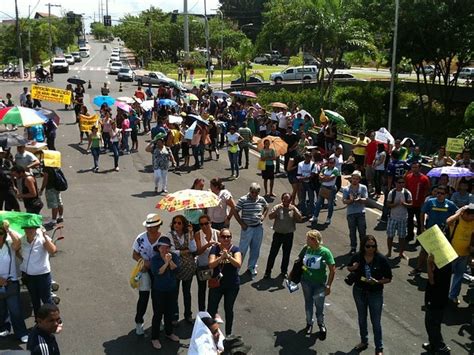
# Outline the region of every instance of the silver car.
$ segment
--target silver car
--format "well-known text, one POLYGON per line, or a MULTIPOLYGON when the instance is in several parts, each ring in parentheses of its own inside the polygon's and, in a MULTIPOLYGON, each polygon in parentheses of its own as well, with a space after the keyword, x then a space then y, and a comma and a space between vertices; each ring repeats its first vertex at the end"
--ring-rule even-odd
POLYGON ((126 67, 128 68, 121 68, 118 73, 117 76, 117 81, 134 81, 135 77, 135 75, 134 71, 130 68, 126 67))
POLYGON ((123 64, 121 62, 115 61, 116 62, 112 62, 109 68, 109 73, 112 74, 118 74, 121 68, 122 70, 123 64))

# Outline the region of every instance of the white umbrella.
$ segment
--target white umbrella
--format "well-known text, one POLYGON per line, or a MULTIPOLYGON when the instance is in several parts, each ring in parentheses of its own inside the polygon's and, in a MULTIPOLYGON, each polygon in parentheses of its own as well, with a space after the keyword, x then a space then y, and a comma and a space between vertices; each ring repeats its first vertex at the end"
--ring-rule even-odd
POLYGON ((181 124, 183 120, 183 118, 182 116, 170 115, 168 117, 168 122, 171 124, 176 124, 174 123, 181 124))
POLYGON ((154 106, 154 100, 145 100, 147 101, 143 101, 140 105, 145 111, 150 111, 154 106))
POLYGON ((123 102, 128 104, 132 104, 136 101, 133 98, 129 97, 120 97, 116 99, 116 101, 123 102))
POLYGON ((193 135, 197 125, 197 121, 194 121, 192 125, 186 130, 184 137, 185 139, 192 140, 193 135))
POLYGON ((143 103, 143 100, 135 96, 133 96, 133 100, 138 103, 141 104, 143 103))
POLYGON ((386 143, 388 142, 393 145, 395 143, 395 139, 394 138, 386 128, 382 127, 377 131, 375 133, 375 140, 380 142, 382 143, 386 143))
POLYGON ((304 110, 301 110, 297 112, 294 115, 295 118, 298 114, 301 114, 301 116, 304 120, 305 116, 309 116, 313 121, 314 123, 314 118, 312 116, 308 111, 304 110))

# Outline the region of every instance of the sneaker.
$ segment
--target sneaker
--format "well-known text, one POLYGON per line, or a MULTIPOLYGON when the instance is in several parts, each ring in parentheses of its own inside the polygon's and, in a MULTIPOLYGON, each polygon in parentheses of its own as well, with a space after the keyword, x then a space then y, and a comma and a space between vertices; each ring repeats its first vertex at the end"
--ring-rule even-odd
POLYGON ((136 323, 136 335, 140 336, 145 334, 144 333, 143 323, 136 323))
POLYGON ((116 167, 114 170, 118 172, 119 171, 119 167, 116 167))
POLYGON ((26 336, 22 336, 20 339, 21 342, 24 343, 28 343, 28 335, 24 335, 26 336))
POLYGON ((62 223, 64 221, 63 217, 58 217, 56 221, 58 223, 62 223))
POLYGON ((309 219, 309 222, 317 224, 318 223, 318 219, 313 216, 309 219))
POLYGON ((263 278, 266 279, 270 279, 271 277, 271 273, 269 272, 267 272, 265 273, 263 278))
POLYGON ((157 339, 155 339, 151 341, 152 343, 153 348, 160 350, 162 347, 160 341, 157 339))
POLYGON ((326 339, 327 334, 327 330, 324 324, 319 324, 319 333, 318 335, 320 340, 323 341, 326 339))
POLYGON ((223 324, 224 322, 219 314, 216 314, 214 318, 215 321, 219 324, 223 324))
POLYGON ((180 338, 174 334, 170 334, 172 335, 166 335, 166 337, 172 341, 177 342, 181 341, 180 340, 180 338))
POLYGON ((5 330, 1 332, 0 333, 0 337, 8 337, 6 336, 10 335, 10 331, 9 330, 5 330))
POLYGON ((160 192, 163 193, 168 193, 168 190, 164 189, 160 192))
POLYGON ((331 223, 331 218, 327 218, 325 223, 326 225, 330 225, 331 223))
POLYGON ((97 167, 95 168, 94 169, 95 174, 96 173, 99 172, 99 168, 97 167))

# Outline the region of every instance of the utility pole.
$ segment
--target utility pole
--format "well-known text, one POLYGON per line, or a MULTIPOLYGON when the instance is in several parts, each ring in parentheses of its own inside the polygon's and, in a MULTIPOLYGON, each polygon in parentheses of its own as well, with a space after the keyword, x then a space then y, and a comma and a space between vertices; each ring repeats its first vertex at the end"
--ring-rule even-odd
POLYGON ((223 65, 223 57, 224 43, 223 39, 224 25, 224 21, 223 12, 219 9, 217 9, 216 12, 218 12, 220 14, 221 20, 221 27, 220 46, 220 59, 221 79, 221 90, 223 90, 223 70, 224 72, 223 65))
POLYGON ((20 79, 24 79, 24 70, 22 54, 21 42, 21 38, 19 22, 19 14, 18 9, 17 0, 15 0, 15 6, 16 20, 15 24, 16 24, 17 44, 17 53, 19 64, 20 79))
POLYGON ((183 6, 184 20, 184 44, 185 60, 189 59, 189 25, 188 6, 188 1, 184 0, 183 6))
POLYGON ((209 45, 209 27, 207 15, 207 11, 206 0, 204 0, 204 7, 205 27, 205 36, 206 42, 207 62, 207 74, 208 84, 210 84, 210 69, 211 63, 209 45))
POLYGON ((150 60, 149 58, 150 64, 151 64, 153 56, 152 40, 151 31, 151 20, 149 19, 147 19, 148 23, 148 38, 149 44, 150 60))
POLYGON ((395 9, 394 32, 393 38, 392 57, 391 73, 390 92, 389 110, 388 115, 388 124, 387 128, 390 133, 392 126, 393 107, 394 99, 394 94, 395 76, 397 75, 396 70, 396 56, 397 46, 398 28, 399 6, 399 0, 395 0, 395 9))
POLYGON ((31 26, 30 22, 31 12, 31 5, 29 5, 28 16, 28 50, 29 68, 30 73, 29 77, 29 81, 31 81, 32 77, 32 70, 31 49, 31 26))
POLYGON ((50 62, 52 61, 53 53, 52 35, 51 20, 51 7, 61 7, 61 5, 48 3, 48 4, 45 5, 48 6, 48 17, 49 35, 49 48, 50 58, 50 62))

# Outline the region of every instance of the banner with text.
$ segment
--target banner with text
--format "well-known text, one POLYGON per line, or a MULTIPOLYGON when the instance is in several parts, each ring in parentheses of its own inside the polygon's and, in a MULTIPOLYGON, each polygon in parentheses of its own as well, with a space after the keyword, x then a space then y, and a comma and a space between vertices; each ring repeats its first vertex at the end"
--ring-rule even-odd
POLYGON ((463 151, 464 147, 464 139, 462 138, 447 138, 446 149, 447 152, 457 153, 461 153, 463 151))
POLYGON ((36 85, 32 85, 31 90, 31 98, 35 99, 60 103, 67 105, 71 105, 72 98, 71 91, 50 87, 36 85))
POLYGON ((90 132, 92 127, 98 123, 98 119, 99 119, 98 115, 94 115, 90 116, 80 115, 80 119, 79 124, 81 133, 82 132, 90 132))

